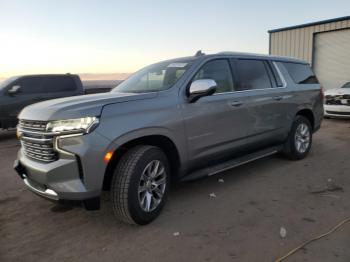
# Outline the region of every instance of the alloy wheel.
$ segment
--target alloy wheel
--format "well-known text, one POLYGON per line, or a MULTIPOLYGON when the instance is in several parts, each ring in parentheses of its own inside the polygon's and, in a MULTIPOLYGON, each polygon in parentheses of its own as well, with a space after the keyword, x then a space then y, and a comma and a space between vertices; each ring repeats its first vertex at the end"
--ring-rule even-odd
POLYGON ((161 161, 157 160, 153 160, 146 166, 142 173, 139 184, 138 191, 138 197, 140 206, 144 212, 151 212, 156 209, 161 202, 165 191, 166 185, 166 171, 164 166, 161 161))
POLYGON ((295 146, 297 151, 302 154, 306 152, 308 149, 310 145, 311 135, 310 130, 308 125, 304 123, 302 123, 297 127, 295 135, 295 146))

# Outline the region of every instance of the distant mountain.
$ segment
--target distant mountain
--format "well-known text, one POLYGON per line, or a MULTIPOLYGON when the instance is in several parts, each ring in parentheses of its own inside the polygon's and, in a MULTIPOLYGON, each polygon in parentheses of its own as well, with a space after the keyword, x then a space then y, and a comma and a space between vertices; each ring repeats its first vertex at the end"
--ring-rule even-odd
POLYGON ((103 74, 93 73, 81 73, 79 74, 78 74, 83 81, 98 80, 124 80, 132 73, 107 73, 103 74))
MULTIPOLYGON (((131 73, 88 73, 78 73, 78 74, 82 80, 83 81, 88 81, 93 80, 91 81, 106 80, 125 80, 131 73)), ((8 78, 0 75, 0 82, 8 78)), ((40 74, 40 72, 36 72, 35 74, 40 74)), ((31 74, 33 73, 28 73, 28 75, 31 74)), ((75 74, 73 71, 72 74, 75 74)), ((51 73, 56 73, 54 72, 53 72, 51 73)))
POLYGON ((113 88, 120 84, 123 80, 83 80, 82 82, 85 89, 97 89, 95 88, 109 89, 113 88))

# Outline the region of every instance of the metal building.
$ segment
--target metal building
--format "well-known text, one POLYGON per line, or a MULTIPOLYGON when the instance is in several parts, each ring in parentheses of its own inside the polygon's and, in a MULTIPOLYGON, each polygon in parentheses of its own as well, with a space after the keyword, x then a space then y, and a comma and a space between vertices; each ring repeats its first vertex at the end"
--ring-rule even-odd
POLYGON ((288 27, 276 29, 268 31, 270 39, 269 44, 269 53, 273 55, 277 55, 294 57, 308 61, 312 66, 318 78, 325 89, 338 88, 346 82, 350 82, 350 16, 311 23, 288 27))

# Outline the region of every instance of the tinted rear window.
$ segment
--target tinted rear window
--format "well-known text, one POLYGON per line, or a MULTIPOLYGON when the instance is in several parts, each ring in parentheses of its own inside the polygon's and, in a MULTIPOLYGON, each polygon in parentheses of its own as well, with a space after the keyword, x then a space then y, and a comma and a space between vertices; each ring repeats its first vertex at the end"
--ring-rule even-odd
POLYGON ((76 90, 76 86, 75 82, 72 77, 62 76, 51 76, 45 78, 44 85, 43 87, 45 91, 50 92, 61 92, 72 91, 76 90))
POLYGON ((238 91, 248 90, 259 89, 264 89, 271 88, 271 83, 263 61, 259 60, 247 60, 241 59, 236 61, 236 68, 238 76, 239 82, 239 86, 238 91))
POLYGON ((283 62, 283 64, 291 77, 296 84, 316 84, 319 82, 318 81, 315 75, 309 65, 305 64, 283 62))

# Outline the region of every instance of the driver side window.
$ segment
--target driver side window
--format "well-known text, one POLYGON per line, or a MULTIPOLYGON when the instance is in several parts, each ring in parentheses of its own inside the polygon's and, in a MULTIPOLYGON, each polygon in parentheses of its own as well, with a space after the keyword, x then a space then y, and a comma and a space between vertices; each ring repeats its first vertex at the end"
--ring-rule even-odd
POLYGON ((217 84, 217 88, 215 93, 221 93, 230 92, 234 91, 234 86, 230 66, 227 60, 223 59, 219 59, 221 60, 214 60, 207 63, 198 71, 193 80, 193 81, 203 79, 210 79, 214 80, 217 84))
POLYGON ((14 83, 14 85, 18 85, 20 88, 20 92, 23 94, 29 94, 42 93, 42 84, 43 78, 41 77, 24 77, 22 78, 21 78, 14 83))

